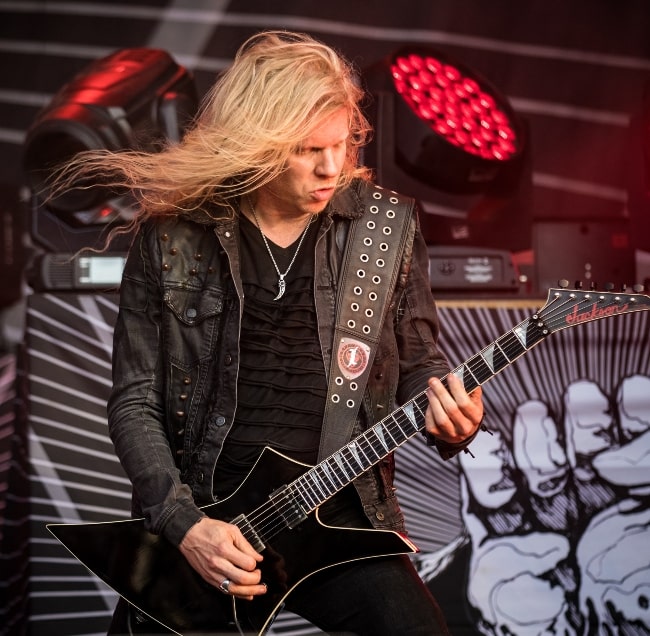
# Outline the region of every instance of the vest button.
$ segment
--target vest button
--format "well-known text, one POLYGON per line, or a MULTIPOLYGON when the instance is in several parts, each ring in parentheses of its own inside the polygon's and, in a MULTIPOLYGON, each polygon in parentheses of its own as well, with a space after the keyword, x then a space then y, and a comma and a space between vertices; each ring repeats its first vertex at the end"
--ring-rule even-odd
POLYGON ((378 510, 375 514, 376 518, 380 521, 384 521, 385 520, 385 516, 383 512, 379 511, 378 510))

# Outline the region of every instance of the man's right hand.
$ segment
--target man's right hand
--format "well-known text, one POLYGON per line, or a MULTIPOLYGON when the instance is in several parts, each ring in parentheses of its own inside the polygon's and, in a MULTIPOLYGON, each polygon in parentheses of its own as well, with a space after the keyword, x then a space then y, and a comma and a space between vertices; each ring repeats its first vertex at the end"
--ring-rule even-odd
POLYGON ((266 592, 266 585, 261 582, 261 572, 257 565, 263 558, 244 537, 238 527, 232 524, 205 517, 189 529, 179 546, 181 552, 196 571, 210 584, 218 588, 226 581, 230 581, 228 593, 241 598, 249 599, 266 592))

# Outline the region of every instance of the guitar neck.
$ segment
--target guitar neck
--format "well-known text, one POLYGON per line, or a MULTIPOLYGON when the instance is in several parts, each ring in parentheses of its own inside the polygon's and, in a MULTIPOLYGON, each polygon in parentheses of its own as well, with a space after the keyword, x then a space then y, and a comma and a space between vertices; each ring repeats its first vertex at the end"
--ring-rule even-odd
MULTIPOLYGON (((289 489, 305 514, 314 510, 336 493, 424 428, 425 413, 428 407, 428 395, 423 391, 330 456, 315 466, 289 485, 289 489)), ((524 321, 502 336, 480 352, 450 372, 461 379, 467 392, 471 392, 503 370, 549 334, 541 321, 535 316, 524 321)))
MULTIPOLYGON (((522 322, 478 353, 450 372, 461 379, 467 392, 471 392, 492 378, 549 335, 557 331, 596 320, 650 309, 650 297, 640 293, 586 291, 558 288, 549 290, 547 302, 538 312, 522 322)), ((425 415, 428 405, 427 394, 423 391, 412 399, 284 488, 282 493, 293 501, 291 518, 287 523, 298 523, 302 517, 312 511, 424 428, 425 415)))

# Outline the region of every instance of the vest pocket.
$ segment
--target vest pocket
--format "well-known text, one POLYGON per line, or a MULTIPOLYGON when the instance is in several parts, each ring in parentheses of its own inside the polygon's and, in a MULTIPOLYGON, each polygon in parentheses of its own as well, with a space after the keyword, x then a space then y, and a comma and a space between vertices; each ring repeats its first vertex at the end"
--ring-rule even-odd
POLYGON ((190 368, 203 359, 213 354, 216 346, 219 327, 224 306, 223 292, 215 289, 190 289, 178 287, 165 289, 163 297, 163 340, 166 354, 169 359, 182 368, 190 368))

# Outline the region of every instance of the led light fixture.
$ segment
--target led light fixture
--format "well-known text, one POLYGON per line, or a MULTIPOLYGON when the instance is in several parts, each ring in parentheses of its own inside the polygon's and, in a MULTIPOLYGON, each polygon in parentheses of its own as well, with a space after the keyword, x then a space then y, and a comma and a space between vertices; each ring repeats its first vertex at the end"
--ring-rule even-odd
POLYGON ((447 55, 426 47, 404 47, 393 53, 366 74, 371 92, 393 93, 392 117, 395 161, 407 174, 433 187, 452 193, 469 194, 517 181, 525 143, 523 126, 508 102, 487 80, 447 55))
POLYGON ((186 69, 178 65, 167 52, 157 49, 137 48, 120 50, 92 63, 58 91, 51 101, 38 115, 28 131, 24 147, 24 169, 28 185, 33 195, 32 232, 37 241, 50 250, 68 252, 94 243, 97 234, 109 224, 124 222, 132 211, 132 202, 127 193, 110 191, 105 184, 95 181, 75 182, 68 191, 52 198, 50 180, 56 168, 84 150, 105 149, 116 151, 129 148, 156 152, 168 141, 179 141, 198 108, 198 99, 193 77, 186 69))

